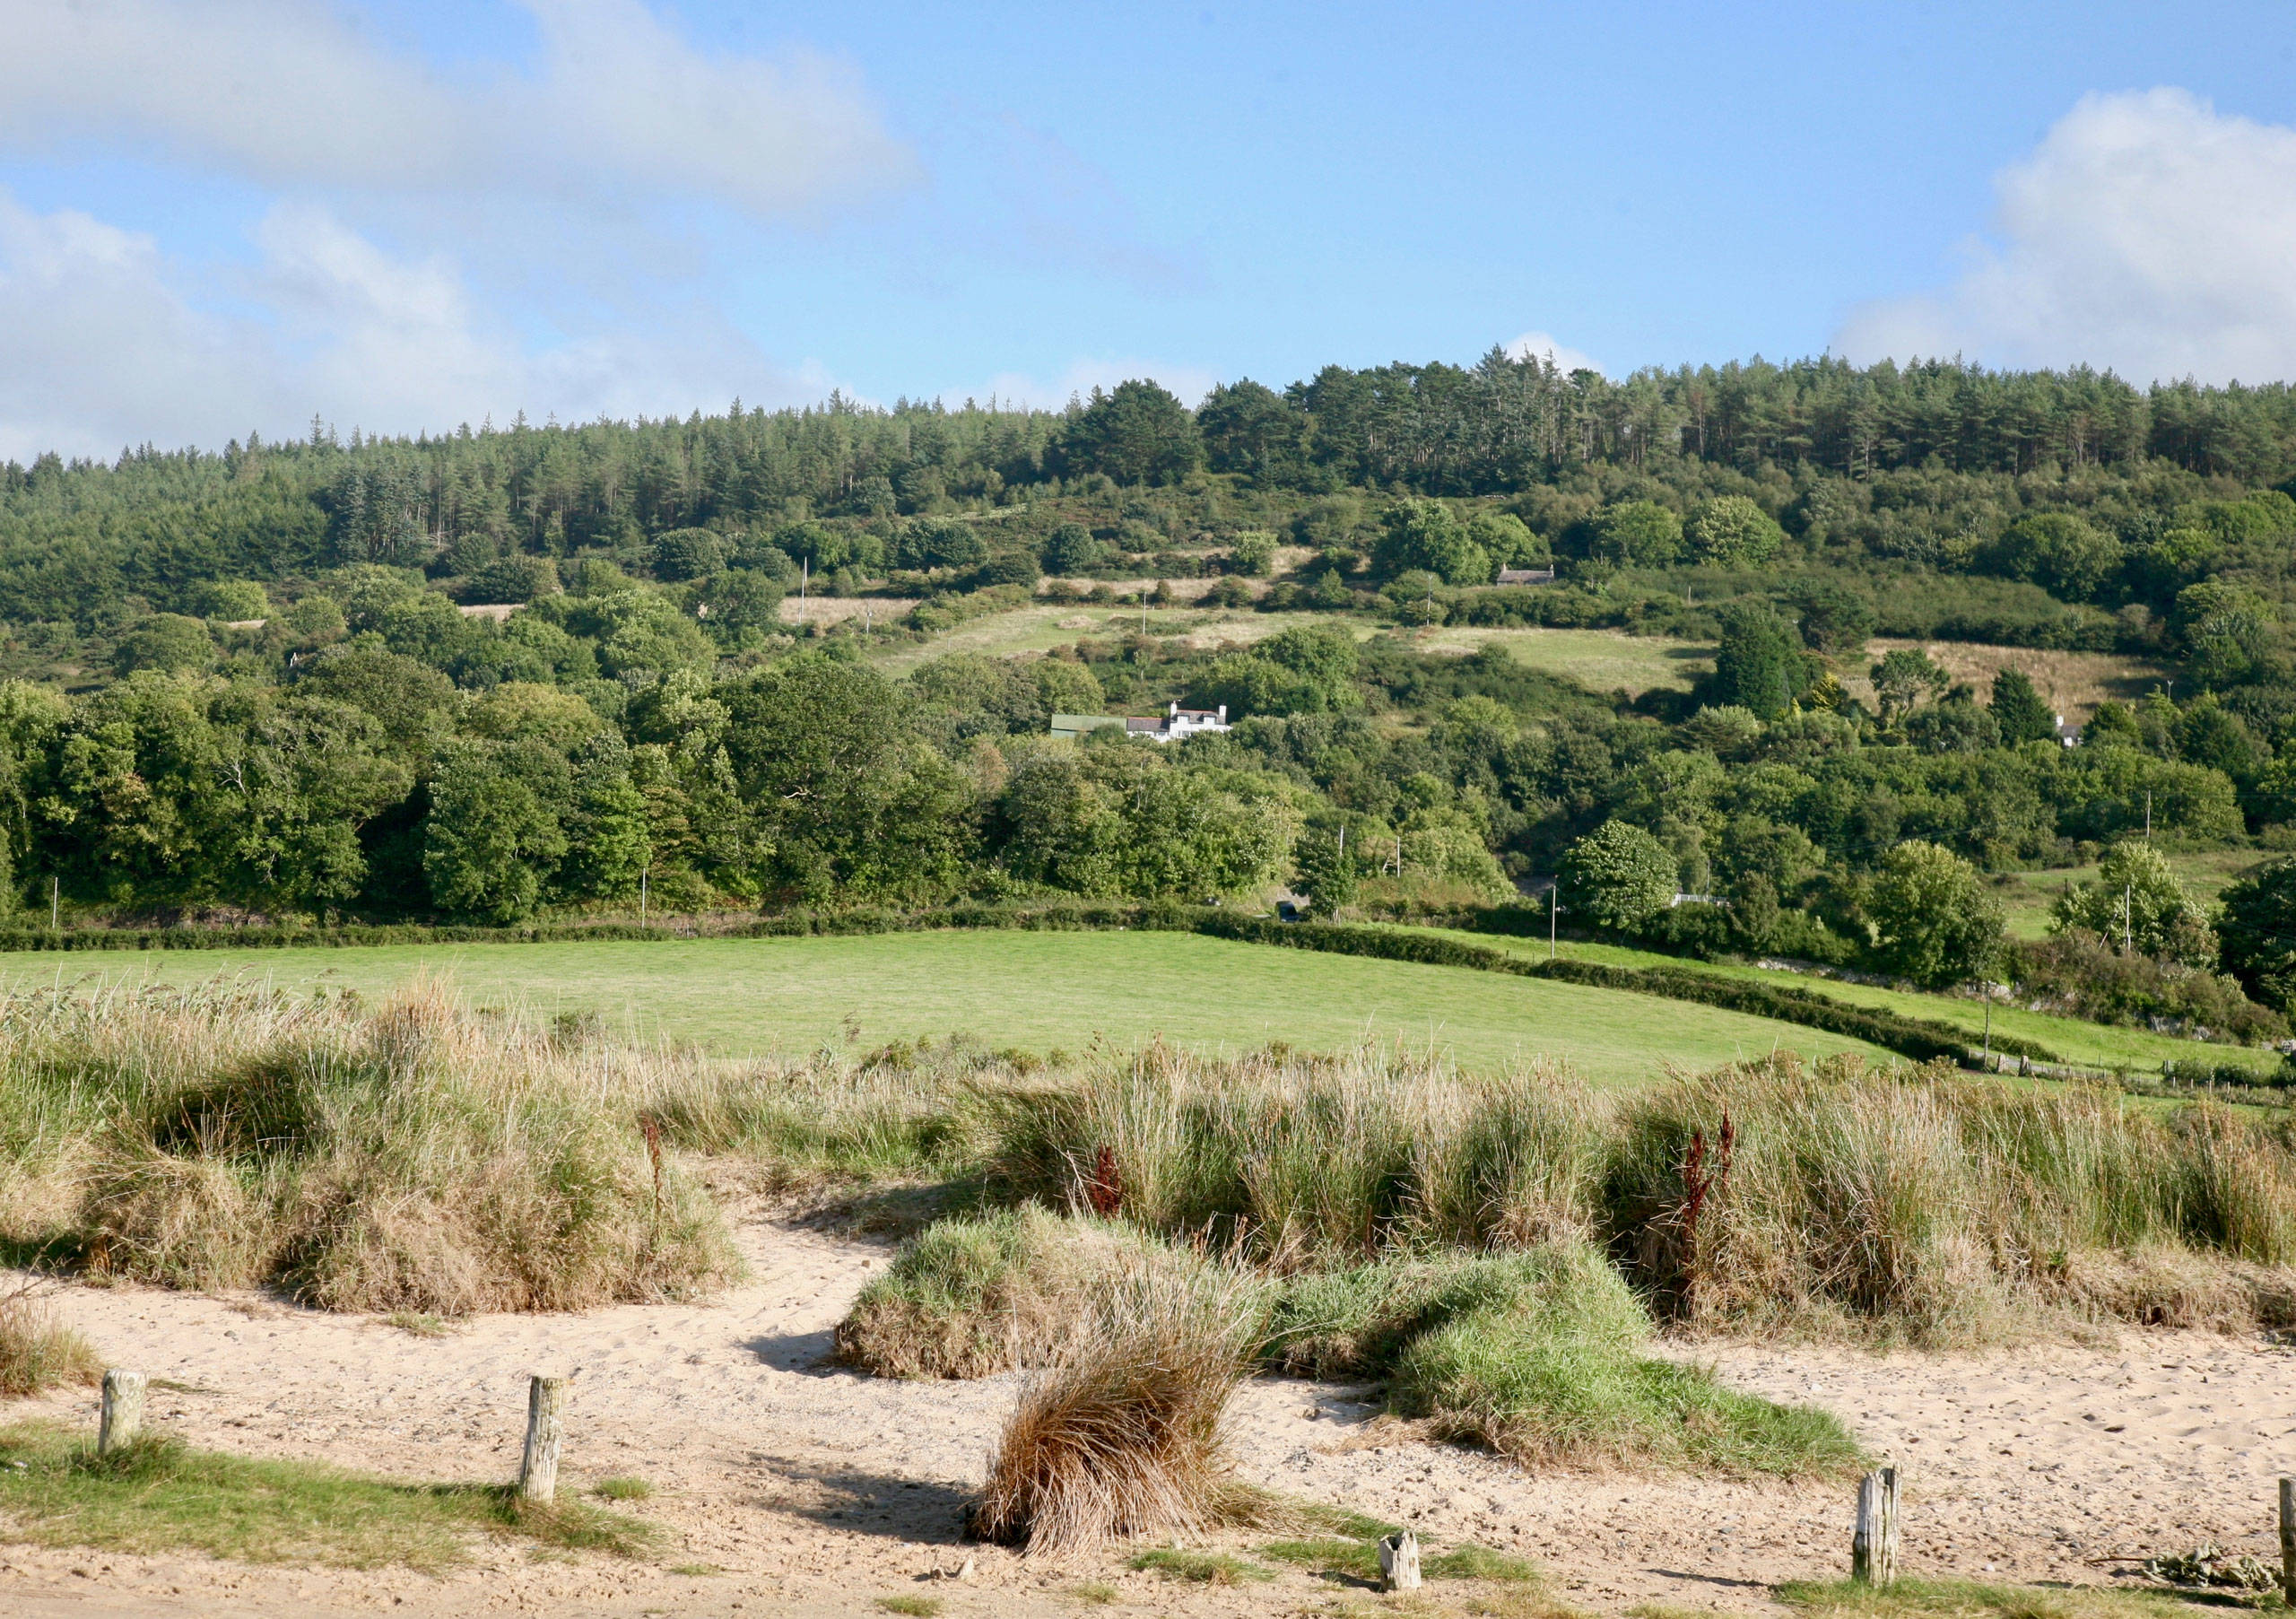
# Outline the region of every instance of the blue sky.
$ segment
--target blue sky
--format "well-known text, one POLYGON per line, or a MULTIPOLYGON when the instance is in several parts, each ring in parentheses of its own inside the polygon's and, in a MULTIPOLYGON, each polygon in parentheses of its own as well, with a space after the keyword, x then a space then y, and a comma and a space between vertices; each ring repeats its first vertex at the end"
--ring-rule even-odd
POLYGON ((1150 373, 1187 396, 1243 374, 1280 385, 1329 361, 1457 359, 1523 338, 1608 370, 1752 355, 1964 353, 1998 364, 2109 364, 2130 375, 2257 379, 2296 374, 2296 15, 2275 4, 1474 5, 904 6, 578 0, 346 4, 317 0, 0 0, 12 52, 0 64, 0 457, 295 430, 312 415, 396 431, 471 420, 804 402, 838 387, 869 399, 999 395, 1056 404, 1080 387, 1150 373))

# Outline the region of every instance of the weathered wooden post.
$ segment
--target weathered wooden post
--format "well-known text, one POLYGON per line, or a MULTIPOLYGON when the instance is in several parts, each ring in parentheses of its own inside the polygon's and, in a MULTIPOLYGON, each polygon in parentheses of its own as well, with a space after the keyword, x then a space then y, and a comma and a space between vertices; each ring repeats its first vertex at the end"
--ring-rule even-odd
POLYGON ((1413 1531, 1404 1530, 1395 1535, 1383 1537, 1377 1543, 1384 1588, 1391 1592, 1421 1589, 1422 1580, 1418 1543, 1413 1531))
POLYGON ((535 1375, 531 1379, 527 1424, 519 1484, 520 1495, 526 1500, 548 1503, 554 1496, 557 1472, 563 1436, 567 1379, 535 1375))
POLYGON ((1897 1470, 1892 1466, 1866 1475, 1861 1483, 1853 1548, 1852 1580, 1878 1588, 1888 1586, 1895 1578, 1898 1548, 1897 1470))
POLYGON ((2279 1529, 2283 1596, 2291 1606, 2296 1606, 2296 1477, 2283 1476, 2278 1482, 2279 1529))
POLYGON ((109 1368, 102 1378, 98 1454, 106 1454, 134 1439, 141 1430, 145 1409, 147 1380, 144 1373, 109 1368))

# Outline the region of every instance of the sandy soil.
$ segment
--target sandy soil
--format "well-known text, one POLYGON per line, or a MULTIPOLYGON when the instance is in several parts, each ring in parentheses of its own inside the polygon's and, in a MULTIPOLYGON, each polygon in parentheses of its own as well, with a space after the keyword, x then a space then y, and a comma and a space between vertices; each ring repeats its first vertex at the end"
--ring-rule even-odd
MULTIPOLYGON (((822 1366, 831 1327, 887 1249, 761 1218, 742 1231, 752 1280, 708 1306, 609 1309, 573 1317, 492 1317, 429 1340, 368 1319, 322 1316, 257 1297, 206 1298, 133 1287, 67 1290, 61 1306, 109 1360, 155 1378, 154 1418, 198 1445, 252 1454, 309 1456, 416 1479, 503 1479, 515 1473, 529 1372, 575 1372, 566 1479, 639 1475, 659 1492, 639 1510, 668 1531, 659 1565, 591 1556, 551 1561, 493 1545, 450 1576, 285 1568, 32 1548, 0 1541, 0 1613, 30 1616, 546 1612, 558 1615, 871 1614, 888 1595, 930 1594, 952 1615, 1084 1612, 1069 1589, 1086 1578, 1118 1587, 1121 1610, 1192 1615, 1293 1614, 1346 1592, 1304 1572, 1236 1590, 1176 1585, 1124 1569, 1121 1551, 1056 1569, 958 1542, 961 1501, 980 1475, 1015 1382, 893 1384, 822 1366), (970 1555, 978 1567, 965 1582, 934 1578, 970 1555)), ((2059 1347, 1974 1358, 1878 1357, 1839 1349, 1698 1348, 1732 1381, 1772 1397, 1833 1408, 1873 1450, 1907 1470, 1903 1559, 1908 1571, 2044 1580, 2105 1580, 2090 1559, 2213 1542, 2268 1554, 2274 1475, 2296 1465, 2296 1351, 2193 1335, 2132 1334, 2111 1348, 2059 1347)), ((1248 1475, 1265 1485, 1533 1556, 1571 1605, 1605 1614, 1646 1601, 1755 1614, 1771 1610, 1767 1587, 1845 1571, 1853 1505, 1851 1490, 1615 1476, 1531 1476, 1486 1456, 1417 1441, 1341 1388, 1268 1379, 1247 1387, 1234 1409, 1237 1449, 1248 1475)), ((14 1406, 92 1426, 92 1398, 77 1395, 14 1406)))

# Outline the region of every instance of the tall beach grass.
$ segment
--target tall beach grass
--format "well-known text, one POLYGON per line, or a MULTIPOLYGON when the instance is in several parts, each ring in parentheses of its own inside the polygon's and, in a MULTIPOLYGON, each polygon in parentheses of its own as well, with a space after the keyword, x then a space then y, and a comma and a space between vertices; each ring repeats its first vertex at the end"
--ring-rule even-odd
POLYGON ((467 1010, 436 986, 418 985, 378 1006, 237 988, 17 996, 0 1002, 0 1234, 16 1248, 104 1274, 199 1288, 277 1285, 326 1309, 460 1314, 481 1310, 551 1310, 689 1295, 732 1274, 735 1260, 719 1214, 645 1128, 665 1100, 709 1089, 700 1064, 673 1052, 613 1053, 467 1010))
POLYGON ((2296 1145, 2289 1120, 2211 1105, 2147 1109, 2106 1088, 2022 1085, 1935 1066, 1871 1070, 1848 1058, 1808 1066, 1786 1055, 1625 1093, 1595 1092, 1538 1066, 1500 1077, 1459 1076, 1429 1062, 1378 1055, 1215 1060, 1155 1047, 1075 1083, 1012 1091, 1001 1097, 987 1182, 1003 1198, 1077 1210, 1097 1207, 1168 1236, 1208 1239, 1280 1271, 1451 1249, 1509 1249, 1573 1239, 1598 1243, 1663 1316, 1682 1326, 1893 1334, 1928 1343, 1983 1342, 2083 1319, 2231 1327, 2296 1323, 2296 1145))

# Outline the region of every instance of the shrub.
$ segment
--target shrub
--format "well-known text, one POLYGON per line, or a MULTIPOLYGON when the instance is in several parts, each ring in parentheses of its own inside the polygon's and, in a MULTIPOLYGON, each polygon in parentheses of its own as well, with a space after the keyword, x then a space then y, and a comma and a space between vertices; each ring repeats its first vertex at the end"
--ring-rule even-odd
POLYGON ((1238 533, 1231 537, 1229 561, 1230 570, 1233 574, 1255 578, 1264 578, 1269 573, 1277 544, 1276 535, 1265 530, 1248 530, 1238 533))
MULTIPOLYGON (((2121 953, 2118 927, 2110 938, 2080 927, 2067 927, 2045 939, 2014 944, 2010 971, 2021 995, 2092 1022, 2136 1025, 2166 1019, 2189 1032, 2247 1043, 2284 1036, 2289 1026, 2283 1015, 2248 998, 2237 979, 2187 965, 2169 956, 2121 953)), ((2257 1070, 2253 1062, 2240 1066, 2249 1074, 2257 1070)))
POLYGON ((1704 502, 1683 530, 1692 550, 1700 561, 1730 565, 1762 563, 1774 556, 1785 539, 1782 530, 1755 502, 1746 497, 1725 495, 1704 502))
POLYGON ((1674 858, 1651 833, 1627 822, 1612 820, 1572 845, 1561 861, 1564 889, 1573 910, 1599 927, 1628 932, 1645 923, 1666 905, 1676 891, 1678 879, 1674 858))

